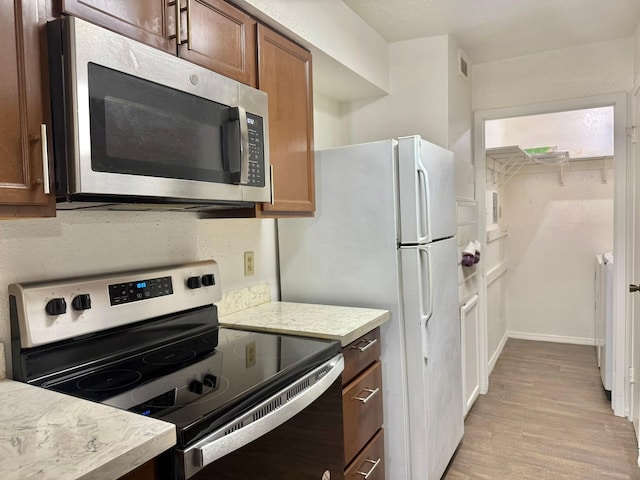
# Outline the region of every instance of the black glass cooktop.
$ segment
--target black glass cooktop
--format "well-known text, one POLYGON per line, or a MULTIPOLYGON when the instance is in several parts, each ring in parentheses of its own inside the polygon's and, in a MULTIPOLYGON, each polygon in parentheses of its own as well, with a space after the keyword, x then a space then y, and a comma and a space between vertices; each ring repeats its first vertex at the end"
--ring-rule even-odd
MULTIPOLYGON (((76 357, 83 360, 64 374, 49 376, 35 383, 43 387, 174 423, 177 428, 179 448, 232 420, 242 411, 283 388, 295 379, 341 352, 340 342, 222 328, 208 321, 206 312, 198 311, 144 325, 136 329, 114 332, 85 340, 88 345, 77 345, 76 357), (97 358, 93 360, 87 357, 92 350, 92 344, 97 358), (110 347, 111 355, 104 355, 110 347)), ((39 362, 44 362, 47 356, 36 356, 39 362)))

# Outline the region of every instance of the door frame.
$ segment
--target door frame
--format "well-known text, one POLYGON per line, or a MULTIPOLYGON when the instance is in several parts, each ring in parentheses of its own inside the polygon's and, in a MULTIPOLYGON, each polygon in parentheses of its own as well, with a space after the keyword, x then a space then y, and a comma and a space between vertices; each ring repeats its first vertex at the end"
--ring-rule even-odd
MULTIPOLYGON (((629 416, 634 426, 639 447, 638 466, 640 466, 640 431, 637 418, 640 417, 640 397, 638 393, 639 386, 637 376, 640 372, 636 361, 640 347, 638 329, 640 329, 640 312, 635 307, 637 301, 632 293, 630 300, 630 314, 631 318, 630 345, 631 367, 634 379, 636 394, 633 394, 634 386, 631 384, 629 416)), ((638 106, 640 102, 640 89, 640 74, 635 80, 629 100, 631 105, 629 125, 633 126, 631 131, 632 139, 630 147, 630 159, 631 167, 630 177, 637 178, 636 164, 640 159, 640 145, 637 138, 640 121, 640 110, 638 106)), ((636 271, 640 249, 637 245, 640 240, 635 236, 638 226, 635 222, 638 216, 638 197, 640 193, 638 183, 634 181, 631 187, 630 195, 634 199, 631 210, 630 215, 633 220, 631 228, 633 237, 632 245, 637 247, 630 249, 631 265, 629 274, 631 283, 637 283, 640 272, 636 271)))
MULTIPOLYGON (((632 266, 633 256, 626 250, 633 240, 633 208, 633 176, 628 174, 633 172, 633 163, 627 153, 628 96, 627 91, 609 94, 483 110, 474 111, 473 140, 477 206, 478 210, 478 237, 481 241, 483 251, 486 251, 486 231, 485 212, 486 171, 485 121, 514 117, 609 106, 614 106, 614 243, 613 247, 616 257, 614 264, 614 287, 613 327, 614 331, 613 346, 614 351, 613 372, 612 405, 615 416, 629 416, 630 390, 628 374, 631 361, 631 327, 630 302, 626 290, 632 266)), ((487 278, 483 261, 479 282, 480 347, 481 373, 481 393, 487 393, 489 381, 487 333, 487 278)), ((507 337, 509 332, 509 321, 507 317, 507 337)))

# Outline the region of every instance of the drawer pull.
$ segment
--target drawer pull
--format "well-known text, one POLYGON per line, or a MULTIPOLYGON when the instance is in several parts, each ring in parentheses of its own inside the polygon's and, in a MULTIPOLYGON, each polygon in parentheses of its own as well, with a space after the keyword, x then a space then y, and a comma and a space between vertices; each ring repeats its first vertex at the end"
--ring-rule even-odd
POLYGON ((368 472, 356 471, 356 474, 362 475, 364 479, 368 479, 369 477, 374 471, 377 467, 380 462, 381 462, 381 458, 378 458, 376 461, 368 459, 364 462, 367 463, 373 464, 372 465, 368 472))
POLYGON ((366 388, 362 391, 370 393, 365 397, 357 397, 359 396, 353 397, 353 398, 360 401, 363 404, 365 404, 379 392, 379 388, 372 389, 366 388))
POLYGON ((354 346, 350 348, 355 349, 356 349, 362 352, 366 351, 368 349, 376 343, 377 343, 378 339, 374 338, 375 339, 369 340, 363 339, 360 343, 360 344, 364 343, 366 345, 362 346, 354 345, 354 346))

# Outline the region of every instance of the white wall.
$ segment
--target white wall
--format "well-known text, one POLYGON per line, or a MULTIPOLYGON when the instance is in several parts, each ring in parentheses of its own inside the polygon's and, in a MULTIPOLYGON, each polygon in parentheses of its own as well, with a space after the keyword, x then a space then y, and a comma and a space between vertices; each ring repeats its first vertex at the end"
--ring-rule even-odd
MULTIPOLYGON (((361 84, 369 91, 367 84, 376 87, 371 91, 388 92, 389 80, 387 42, 341 0, 305 1, 277 0, 236 0, 234 3, 309 48, 321 58, 322 66, 341 76, 341 81, 355 81, 358 85, 358 78, 365 81, 361 84), (352 75, 344 74, 351 71, 352 75)), ((321 84, 326 85, 329 79, 323 76, 321 84)))
POLYGON ((501 352, 506 338, 507 328, 507 321, 505 303, 505 287, 507 277, 502 276, 487 286, 487 339, 488 371, 490 372, 494 366, 501 352))
POLYGON ((572 158, 581 158, 613 156, 614 152, 614 110, 612 106, 517 117, 490 121, 485 123, 485 142, 486 148, 517 145, 524 149, 528 148, 552 146, 557 147, 559 151, 568 151, 572 158))
POLYGON ((608 183, 603 184, 600 170, 577 170, 566 173, 564 186, 559 185, 559 168, 549 168, 550 172, 516 175, 506 187, 505 215, 509 223, 508 255, 510 266, 507 293, 507 309, 510 332, 515 336, 539 336, 554 341, 565 341, 571 343, 594 343, 594 257, 596 253, 613 250, 613 169, 608 169, 608 183))
POLYGON ((640 21, 635 31, 634 40, 634 79, 640 78, 640 21))
POLYGON ((633 71, 633 39, 622 39, 504 60, 473 65, 472 103, 474 111, 589 96, 630 90, 633 71))
POLYGON ((355 101, 343 104, 341 108, 342 122, 342 144, 359 143, 415 134, 419 134, 428 140, 446 148, 448 144, 448 37, 445 35, 393 43, 389 45, 389 95, 379 98, 355 101))
POLYGON ((449 36, 448 47, 448 149, 454 152, 457 159, 468 162, 472 162, 471 141, 472 112, 471 109, 471 94, 472 72, 470 67, 468 70, 469 77, 466 79, 458 74, 458 56, 459 48, 456 42, 449 36))
POLYGON ((5 345, 9 362, 10 331, 8 313, 7 285, 11 283, 31 281, 165 265, 197 260, 214 259, 219 265, 222 290, 226 291, 270 281, 274 300, 278 296, 275 257, 274 220, 240 219, 199 219, 192 213, 152 212, 84 212, 59 212, 56 219, 0 220, 0 291, 6 292, 0 298, 0 339, 5 345), (255 251, 256 272, 254 276, 244 277, 243 261, 244 251, 255 251))
POLYGON ((314 92, 314 149, 319 150, 333 147, 341 145, 340 112, 340 103, 318 92, 314 92))

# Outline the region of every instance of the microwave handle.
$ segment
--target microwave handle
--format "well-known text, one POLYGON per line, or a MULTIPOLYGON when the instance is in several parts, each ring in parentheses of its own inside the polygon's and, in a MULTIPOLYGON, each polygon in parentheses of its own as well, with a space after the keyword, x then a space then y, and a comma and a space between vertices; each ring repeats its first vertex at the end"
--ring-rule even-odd
MULTIPOLYGON (((241 106, 230 108, 230 120, 239 124, 239 133, 240 141, 236 148, 239 148, 239 154, 240 158, 239 171, 231 171, 233 178, 234 184, 246 185, 248 182, 249 158, 249 137, 246 110, 241 106)), ((235 158, 235 152, 231 155, 235 158)), ((233 133, 234 129, 231 130, 233 133)))

